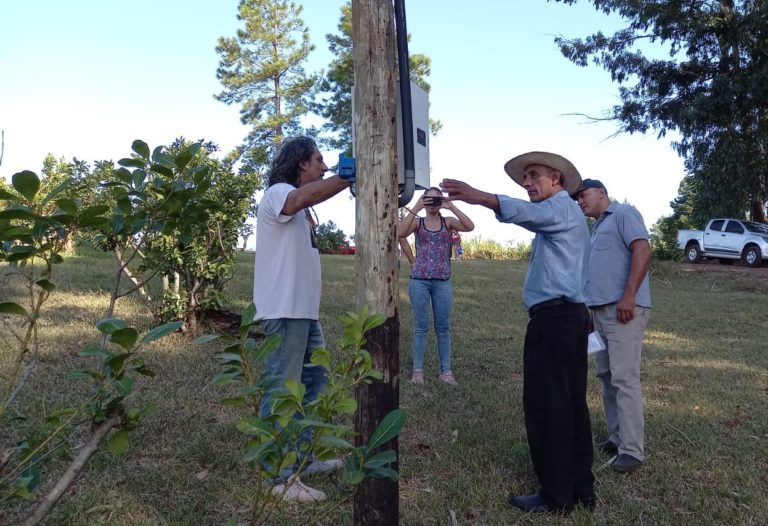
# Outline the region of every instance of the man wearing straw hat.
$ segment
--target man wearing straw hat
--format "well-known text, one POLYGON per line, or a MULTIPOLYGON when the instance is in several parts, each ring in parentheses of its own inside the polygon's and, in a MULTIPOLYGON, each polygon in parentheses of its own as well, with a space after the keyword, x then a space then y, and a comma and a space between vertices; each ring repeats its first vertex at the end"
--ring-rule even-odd
POLYGON ((441 186, 451 199, 484 206, 494 211, 499 221, 516 224, 536 234, 523 290, 524 302, 530 317, 525 338, 523 368, 523 403, 529 448, 540 489, 534 494, 510 497, 510 504, 526 512, 569 513, 577 503, 591 509, 595 507, 594 479, 591 469, 593 458, 590 418, 586 401, 588 313, 585 303, 585 280, 589 257, 589 233, 581 211, 571 197, 581 186, 581 177, 572 163, 560 155, 544 152, 530 152, 511 159, 504 167, 508 175, 527 191, 530 202, 478 190, 463 182, 450 179, 443 180, 441 186))

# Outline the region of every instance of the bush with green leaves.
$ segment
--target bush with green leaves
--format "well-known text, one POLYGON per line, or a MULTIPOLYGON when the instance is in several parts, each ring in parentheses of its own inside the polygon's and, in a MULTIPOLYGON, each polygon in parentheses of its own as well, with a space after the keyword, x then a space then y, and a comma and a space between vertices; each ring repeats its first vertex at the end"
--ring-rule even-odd
POLYGON ((43 305, 55 287, 52 279, 54 266, 63 262, 62 253, 71 235, 79 230, 104 223, 107 207, 98 205, 82 207, 73 199, 61 196, 72 181, 67 180, 41 194, 41 179, 32 171, 22 171, 12 176, 13 193, 8 189, 0 189, 0 198, 6 205, 0 212, 0 261, 11 264, 9 275, 19 278, 23 281, 28 292, 29 304, 28 308, 12 302, 0 302, 0 313, 19 317, 23 321, 20 325, 5 321, 5 328, 18 344, 18 351, 15 357, 13 369, 3 388, 0 403, 0 419, 4 416, 29 369, 34 367, 38 338, 38 319, 43 305))
POLYGON ((332 220, 327 223, 323 223, 317 226, 316 233, 318 248, 322 254, 334 254, 338 253, 340 248, 349 246, 346 235, 332 220))
POLYGON ((681 260, 683 256, 682 251, 677 245, 677 238, 678 230, 703 228, 709 218, 701 213, 705 207, 701 205, 700 181, 689 175, 681 180, 678 190, 678 196, 669 203, 673 214, 661 217, 651 228, 650 240, 654 258, 662 260, 681 260))
POLYGON ((103 234, 116 237, 139 253, 142 260, 139 268, 154 275, 172 276, 177 288, 171 296, 164 290, 161 302, 154 307, 160 321, 182 319, 187 329, 196 333, 203 310, 222 308, 222 289, 232 275, 239 233, 253 205, 253 197, 262 182, 256 173, 235 173, 231 159, 222 161, 212 157, 218 148, 212 143, 191 143, 179 138, 169 147, 157 147, 151 152, 141 140, 133 143, 134 156, 117 161, 122 166, 108 183, 119 207, 115 212, 137 220, 128 222, 117 221, 103 234), (173 308, 182 299, 180 313, 173 308), (134 228, 124 229, 130 223, 134 228))
POLYGON ((512 244, 505 246, 493 240, 484 239, 481 237, 474 237, 463 242, 462 245, 464 249, 464 258, 469 259, 480 259, 501 260, 520 261, 529 259, 532 247, 530 243, 522 243, 512 244))
POLYGON ((685 225, 677 218, 672 215, 662 217, 651 227, 650 234, 650 242, 654 258, 660 260, 667 260, 678 261, 682 259, 682 251, 677 245, 677 238, 678 230, 685 229, 685 225))
MULTIPOLYGON (((268 356, 280 347, 280 335, 273 334, 258 344, 250 329, 259 322, 254 322, 255 308, 252 303, 242 314, 239 338, 223 335, 207 335, 195 340, 199 345, 220 338, 226 345, 215 354, 221 363, 222 370, 213 380, 215 385, 236 387, 235 395, 222 399, 223 404, 243 407, 248 414, 236 420, 236 427, 248 440, 242 459, 260 474, 262 482, 276 478, 283 469, 297 465, 299 473, 311 459, 326 460, 342 455, 347 456, 342 479, 350 485, 357 485, 367 477, 398 479, 398 474, 392 467, 397 458, 394 450, 380 450, 382 446, 397 436, 405 423, 406 413, 400 409, 389 412, 364 446, 353 447, 354 430, 348 424, 336 422, 341 417, 355 413, 357 406, 353 391, 357 385, 381 379, 381 373, 373 369, 371 355, 364 349, 366 332, 383 324, 386 318, 365 308, 358 313, 347 312, 338 319, 344 326, 338 362, 333 364, 328 349, 320 348, 313 350, 309 367, 323 367, 329 382, 314 401, 304 401, 305 385, 292 380, 286 380, 280 385, 280 378, 256 373, 268 356), (269 414, 260 415, 261 398, 271 389, 269 414), (311 438, 303 440, 309 430, 311 438)), ((263 524, 280 503, 279 498, 271 498, 265 484, 259 484, 260 498, 256 499, 250 518, 252 524, 263 524)))
MULTIPOLYGON (((137 140, 132 143, 133 157, 118 160, 120 168, 103 174, 106 178, 101 182, 105 199, 112 203, 110 222, 99 229, 95 238, 98 244, 115 252, 120 270, 136 285, 128 293, 141 289, 154 276, 172 273, 172 269, 184 258, 186 248, 202 224, 206 226, 213 212, 222 207, 208 197, 211 181, 208 166, 193 162, 195 156, 202 146, 198 143, 189 145, 172 152, 162 145, 152 150, 143 141, 137 140), (131 263, 140 276, 135 278, 129 269, 131 263)), ((115 302, 120 286, 118 277, 111 304, 115 302)))
MULTIPOLYGON (((52 508, 112 429, 117 429, 108 440, 108 446, 115 453, 124 453, 128 446, 128 432, 137 426, 141 418, 151 413, 151 408, 126 409, 123 400, 132 393, 135 374, 150 376, 154 374, 136 353, 141 347, 178 329, 180 321, 151 329, 140 340, 138 331, 119 319, 109 318, 99 322, 96 326, 103 336, 101 345, 88 345, 80 355, 98 358, 100 366, 69 372, 70 379, 87 379, 93 386, 90 396, 78 406, 61 408, 39 418, 43 425, 33 426, 29 436, 18 440, 16 447, 4 451, 0 463, 0 499, 30 498, 42 482, 42 466, 56 453, 69 450, 68 434, 85 421, 92 427, 86 442, 78 451, 69 466, 24 522, 26 526, 39 523, 52 508)), ((23 170, 12 177, 12 188, 0 188, 0 200, 6 204, 0 212, 0 262, 10 263, 8 275, 22 280, 28 292, 29 303, 26 307, 12 301, 0 301, 0 323, 17 344, 10 373, 4 380, 0 402, 0 423, 28 418, 16 412, 11 416, 9 410, 30 375, 34 373, 39 349, 39 321, 44 304, 56 287, 53 281, 54 266, 65 262, 61 254, 74 233, 106 224, 109 206, 84 204, 64 193, 74 182, 66 178, 54 187, 43 185, 35 173, 23 170)))
POLYGON ((153 406, 127 409, 123 401, 133 392, 136 375, 153 377, 154 373, 139 355, 139 351, 148 344, 178 330, 182 322, 174 322, 152 328, 140 338, 139 332, 124 321, 116 318, 107 318, 99 321, 96 325, 97 330, 107 337, 105 346, 90 343, 80 352, 80 356, 96 358, 99 363, 93 367, 70 370, 67 376, 72 380, 87 380, 91 388, 91 394, 80 405, 58 409, 44 417, 44 428, 20 442, 11 460, 0 473, 0 492, 6 496, 28 498, 36 490, 41 480, 41 464, 57 450, 68 445, 62 437, 83 421, 92 424, 91 438, 98 436, 91 449, 83 449, 73 460, 73 465, 82 463, 71 473, 72 465, 61 478, 71 477, 69 484, 111 429, 117 430, 107 439, 107 446, 115 455, 127 452, 129 444, 129 432, 137 427, 141 419, 154 413, 153 406), (84 452, 88 454, 84 459, 80 455, 84 452))

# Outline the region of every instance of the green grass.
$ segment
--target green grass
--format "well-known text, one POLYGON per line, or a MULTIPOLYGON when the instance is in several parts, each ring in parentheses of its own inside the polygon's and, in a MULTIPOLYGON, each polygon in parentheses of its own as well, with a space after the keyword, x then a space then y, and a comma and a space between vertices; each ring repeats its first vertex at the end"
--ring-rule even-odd
MULTIPOLYGON (((401 325, 401 404, 409 416, 400 440, 400 523, 408 525, 451 524, 451 511, 461 525, 553 524, 658 525, 763 525, 768 523, 768 351, 766 347, 768 284, 749 275, 720 271, 715 265, 695 274, 682 264, 654 263, 652 270, 653 313, 646 335, 643 378, 646 407, 647 463, 641 471, 624 477, 602 467, 607 458, 595 454, 598 506, 593 515, 580 510, 569 518, 524 515, 510 508, 507 496, 537 489, 527 450, 522 411, 522 345, 527 317, 522 305, 522 283, 527 263, 467 260, 454 264, 453 363, 460 388, 440 384, 433 336, 428 349, 425 386, 417 388, 409 383, 412 318, 407 298, 407 263, 403 262, 399 313, 401 325)), ((217 369, 210 348, 192 347, 185 336, 175 335, 156 343, 145 355, 158 377, 140 381, 132 405, 155 403, 160 410, 131 435, 131 450, 123 458, 99 451, 45 524, 221 525, 231 516, 243 517, 254 494, 254 479, 238 458, 245 442, 232 426, 238 412, 218 402, 228 391, 210 384, 217 369)), ((87 384, 65 380, 69 368, 88 366, 88 360, 77 355, 82 346, 98 338, 93 325, 104 313, 114 262, 106 254, 84 251, 58 268, 57 289, 45 309, 40 328, 41 345, 40 362, 15 407, 31 417, 27 423, 14 423, 0 430, 0 447, 8 447, 43 411, 79 400, 88 390, 87 384)), ((330 349, 336 349, 341 327, 334 317, 355 307, 354 257, 323 256, 324 292, 321 318, 330 349)), ((304 524, 340 504, 321 524, 351 524, 350 491, 336 477, 318 476, 307 481, 329 493, 329 502, 314 506, 287 506, 274 520, 275 524, 304 524)), ((227 286, 232 309, 238 311, 250 303, 253 267, 252 254, 240 254, 236 276, 227 286)), ((152 318, 139 299, 127 298, 119 301, 116 314, 147 330, 152 318)), ((589 401, 595 437, 604 437, 601 396, 591 368, 589 401)), ((23 301, 22 291, 7 274, 8 266, 0 266, 0 301, 23 301)), ((19 517, 20 505, 0 504, 0 523, 11 523, 19 517)), ((10 339, 0 332, 0 372, 8 371, 10 339)), ((46 481, 65 465, 63 457, 46 469, 46 481)), ((77 448, 83 436, 74 436, 72 443, 77 448)))

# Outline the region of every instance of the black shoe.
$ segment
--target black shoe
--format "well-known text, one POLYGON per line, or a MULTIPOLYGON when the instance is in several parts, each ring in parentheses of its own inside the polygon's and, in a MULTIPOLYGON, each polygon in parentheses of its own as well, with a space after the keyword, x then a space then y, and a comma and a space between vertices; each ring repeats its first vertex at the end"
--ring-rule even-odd
POLYGON ((621 454, 609 465, 616 471, 622 472, 624 473, 633 472, 639 469, 643 465, 642 461, 630 455, 626 454, 621 454))
POLYGON ((553 506, 546 503, 541 493, 538 492, 531 495, 521 496, 514 496, 509 499, 509 503, 513 506, 525 512, 538 513, 556 513, 563 514, 570 513, 571 509, 553 506))
POLYGON ((618 446, 609 439, 607 440, 596 444, 596 448, 601 451, 610 455, 616 455, 618 452, 618 446))

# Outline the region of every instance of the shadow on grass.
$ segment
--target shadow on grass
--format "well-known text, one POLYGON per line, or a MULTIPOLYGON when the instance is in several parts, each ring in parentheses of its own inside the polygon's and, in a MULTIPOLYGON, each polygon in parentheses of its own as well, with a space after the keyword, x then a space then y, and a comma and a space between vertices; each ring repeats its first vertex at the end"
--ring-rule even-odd
MULTIPOLYGON (((409 384, 412 316, 407 299, 407 274, 401 270, 400 315, 401 402, 409 417, 400 439, 401 469, 401 524, 449 524, 452 510, 461 524, 758 524, 768 513, 768 481, 764 473, 768 443, 768 358, 763 349, 767 296, 722 285, 703 287, 699 277, 662 265, 653 281, 654 305, 646 343, 643 374, 646 403, 647 463, 641 471, 626 477, 601 467, 608 459, 596 452, 595 461, 599 501, 594 517, 581 513, 564 520, 520 514, 507 505, 508 494, 537 489, 528 456, 522 413, 522 345, 527 317, 519 302, 525 263, 466 261, 454 266, 453 362, 459 388, 437 383, 437 358, 432 335, 427 352, 427 383, 421 388, 409 384)), ((210 383, 217 370, 211 346, 192 347, 184 336, 172 336, 143 351, 157 378, 137 381, 135 400, 129 405, 156 404, 160 410, 131 435, 131 450, 122 458, 100 451, 50 519, 51 524, 221 524, 234 513, 241 517, 253 496, 252 475, 239 459, 245 441, 232 425, 239 413, 218 401, 231 393, 210 383)), ((66 299, 52 306, 60 320, 55 343, 44 339, 45 358, 22 394, 19 408, 32 415, 78 398, 89 386, 65 379, 68 368, 86 366, 89 360, 59 349, 76 349, 80 340, 99 336, 85 320, 98 320, 103 311, 66 299)), ((355 307, 354 258, 324 258, 324 292, 321 321, 332 351, 341 335, 336 316, 355 307)), ((241 277, 228 283, 228 294, 242 304, 251 295, 252 255, 238 267, 241 277)), ((595 437, 605 435, 599 388, 590 364, 589 401, 595 437)), ((325 508, 290 506, 274 520, 276 524, 302 524, 325 508)), ((136 301, 119 304, 117 316, 131 317, 148 329, 152 320, 136 301)), ((350 491, 333 478, 314 477, 311 483, 330 493, 331 505, 350 491)), ((344 505, 326 523, 351 524, 351 506, 344 505)), ((8 444, 13 430, 4 429, 0 434, 8 444)), ((61 469, 63 458, 50 469, 61 469)))

